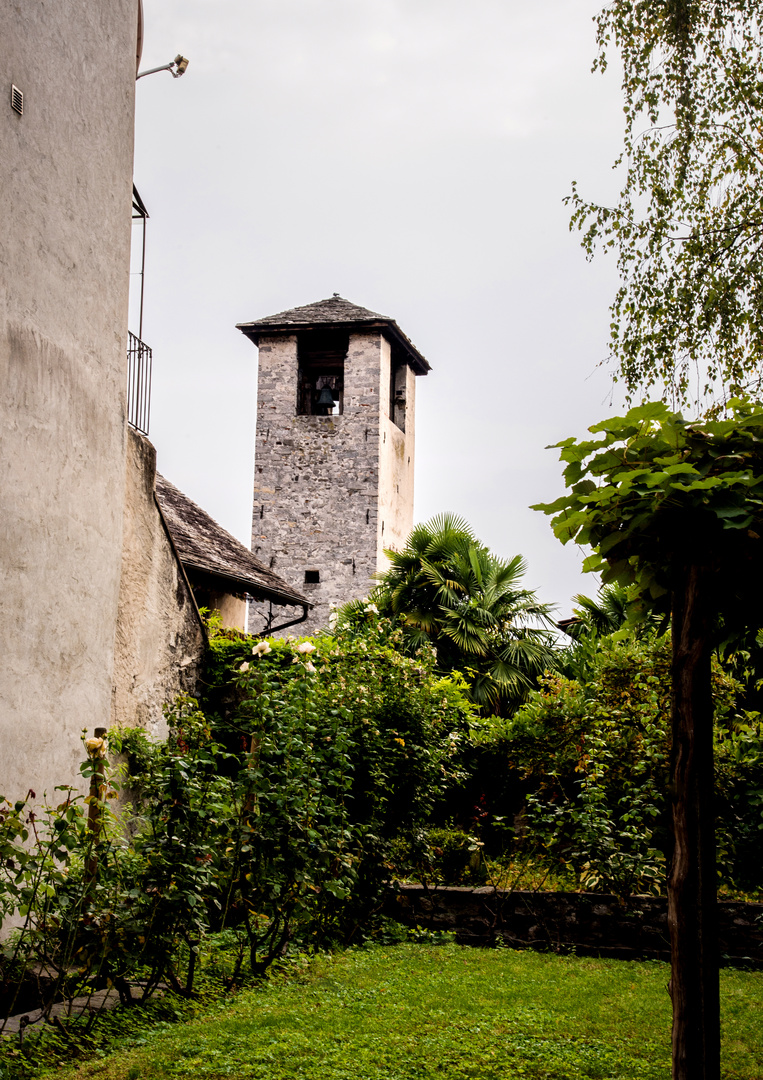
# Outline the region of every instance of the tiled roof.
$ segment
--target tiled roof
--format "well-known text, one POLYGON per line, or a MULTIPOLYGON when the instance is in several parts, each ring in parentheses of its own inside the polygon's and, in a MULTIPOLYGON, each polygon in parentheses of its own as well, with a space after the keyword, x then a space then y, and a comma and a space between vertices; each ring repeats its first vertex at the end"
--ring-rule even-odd
POLYGON ((188 570, 197 570, 221 578, 234 592, 246 592, 260 599, 270 600, 278 604, 311 606, 308 600, 260 562, 251 551, 225 530, 204 511, 177 488, 157 473, 156 478, 156 497, 181 561, 188 570))
POLYGON ((377 327, 387 330, 389 337, 404 350, 416 374, 425 374, 431 369, 429 364, 391 317, 380 314, 350 302, 337 294, 329 298, 274 314, 252 322, 237 324, 238 328, 257 345, 262 336, 275 333, 286 333, 304 329, 332 327, 347 329, 369 327, 377 327))

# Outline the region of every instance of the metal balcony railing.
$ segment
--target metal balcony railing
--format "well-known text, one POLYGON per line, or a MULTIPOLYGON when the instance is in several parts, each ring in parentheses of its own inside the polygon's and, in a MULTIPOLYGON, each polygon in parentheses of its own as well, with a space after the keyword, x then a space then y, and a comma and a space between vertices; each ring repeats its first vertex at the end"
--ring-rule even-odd
POLYGON ((143 342, 140 338, 128 331, 128 383, 127 387, 128 423, 134 428, 146 436, 149 432, 152 367, 152 349, 143 342))

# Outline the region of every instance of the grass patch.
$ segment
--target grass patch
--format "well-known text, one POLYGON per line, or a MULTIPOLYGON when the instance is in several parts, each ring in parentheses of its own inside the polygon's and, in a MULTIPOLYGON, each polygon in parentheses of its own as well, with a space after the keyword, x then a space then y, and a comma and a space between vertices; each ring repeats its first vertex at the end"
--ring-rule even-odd
MULTIPOLYGON (((218 1004, 188 1023, 154 1029, 105 1058, 46 1074, 46 1080, 162 1080, 181 1077, 249 1077, 260 1080, 417 1080, 446 1077, 452 1080, 670 1080, 670 1004, 666 989, 669 967, 661 963, 586 959, 524 952, 410 944, 359 949, 314 960, 305 974, 287 979, 274 979, 218 1004)), ((763 974, 724 970, 722 986, 725 1080, 763 1080, 763 974)))

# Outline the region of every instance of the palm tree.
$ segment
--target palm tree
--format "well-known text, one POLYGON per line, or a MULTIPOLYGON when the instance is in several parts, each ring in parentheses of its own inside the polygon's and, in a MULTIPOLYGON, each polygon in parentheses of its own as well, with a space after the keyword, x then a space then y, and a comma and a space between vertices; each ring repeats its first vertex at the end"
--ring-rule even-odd
POLYGON ((478 543, 468 523, 456 515, 445 513, 415 527, 402 551, 385 550, 391 566, 389 570, 377 576, 380 583, 373 593, 374 601, 385 614, 403 618, 409 644, 415 649, 438 635, 439 627, 441 590, 444 596, 452 596, 456 587, 447 575, 456 554, 467 556, 470 548, 478 543))
POLYGON ((633 602, 627 588, 618 584, 601 585, 596 600, 581 593, 572 598, 578 606, 573 609, 573 617, 558 622, 556 626, 578 643, 587 638, 600 638, 616 632, 628 625, 632 625, 637 637, 647 634, 663 634, 667 628, 667 620, 660 615, 650 614, 638 621, 630 622, 635 613, 633 609, 633 602))
POLYGON ((428 641, 436 647, 439 667, 444 671, 461 670, 468 682, 473 700, 483 708, 507 713, 523 701, 544 671, 557 665, 549 606, 538 602, 535 593, 520 586, 527 566, 519 554, 506 562, 478 541, 468 523, 453 514, 442 514, 415 528, 402 552, 386 551, 391 567, 379 576, 379 583, 370 598, 381 614, 402 622, 408 651, 414 651, 428 641))
POLYGON ((628 593, 626 588, 617 584, 601 585, 596 600, 581 593, 572 598, 578 606, 574 608, 572 617, 558 622, 558 627, 574 640, 579 641, 585 636, 591 634, 597 637, 605 636, 618 630, 625 624, 628 613, 628 593))

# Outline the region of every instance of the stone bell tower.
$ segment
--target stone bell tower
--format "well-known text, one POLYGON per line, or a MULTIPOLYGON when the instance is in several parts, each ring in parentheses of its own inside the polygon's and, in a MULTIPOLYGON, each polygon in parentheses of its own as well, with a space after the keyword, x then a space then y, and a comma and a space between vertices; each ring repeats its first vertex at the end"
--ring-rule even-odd
POLYGON ((259 368, 252 543, 252 552, 316 604, 300 632, 311 633, 328 624, 329 606, 365 596, 373 586, 372 575, 386 565, 384 548, 402 548, 413 525, 415 377, 429 372, 429 364, 391 318, 370 311, 335 295, 331 298, 237 326, 259 349, 259 368))

